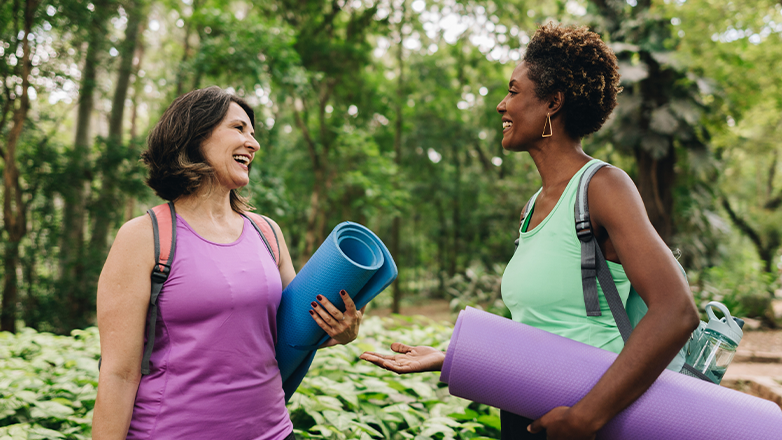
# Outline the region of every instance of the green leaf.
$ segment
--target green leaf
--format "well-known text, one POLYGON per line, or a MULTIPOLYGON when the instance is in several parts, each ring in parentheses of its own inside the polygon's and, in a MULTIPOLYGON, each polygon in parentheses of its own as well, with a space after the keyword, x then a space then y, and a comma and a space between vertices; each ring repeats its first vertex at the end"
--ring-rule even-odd
POLYGON ((50 418, 63 419, 75 413, 73 409, 60 403, 52 401, 37 401, 31 411, 31 415, 34 419, 41 418, 50 418))
POLYGON ((495 429, 500 431, 501 427, 500 417, 493 415, 482 415, 477 418, 478 422, 495 429))

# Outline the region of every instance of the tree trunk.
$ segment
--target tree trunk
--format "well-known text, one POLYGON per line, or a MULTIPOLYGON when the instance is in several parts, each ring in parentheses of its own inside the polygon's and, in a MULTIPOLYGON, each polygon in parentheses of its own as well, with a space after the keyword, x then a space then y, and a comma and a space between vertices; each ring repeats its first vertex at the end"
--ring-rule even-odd
MULTIPOLYGON (((130 130, 129 134, 133 146, 138 136, 138 105, 143 83, 138 76, 142 65, 145 51, 145 47, 143 39, 139 38, 137 45, 135 58, 137 61, 134 68, 135 81, 133 85, 133 91, 130 121, 130 130)), ((136 203, 136 199, 133 195, 126 199, 124 221, 126 222, 134 218, 136 203)), ((139 26, 139 32, 143 34, 142 30, 146 27, 146 21, 142 21, 139 26)))
POLYGON ((333 86, 322 87, 322 92, 319 98, 319 112, 321 140, 322 147, 319 152, 315 141, 311 135, 308 127, 304 101, 297 97, 294 101, 294 114, 295 120, 302 132, 312 164, 314 181, 310 199, 310 209, 307 215, 307 227, 305 233, 305 248, 299 259, 302 267, 316 250, 316 246, 324 240, 326 196, 332 184, 334 175, 330 172, 330 165, 328 160, 329 148, 328 130, 325 124, 324 110, 330 96, 330 91, 333 86))
POLYGON ((303 265, 312 255, 315 252, 318 241, 320 235, 318 229, 323 223, 323 214, 322 204, 325 194, 324 169, 319 165, 314 171, 314 181, 310 199, 310 210, 307 217, 307 228, 305 234, 305 248, 301 258, 300 264, 303 265))
POLYGON ((18 299, 18 283, 16 270, 19 264, 19 242, 10 240, 5 244, 4 251, 4 286, 2 301, 2 310, 0 318, 0 331, 5 331, 15 333, 16 312, 18 299))
MULTIPOLYGON (((394 139, 394 158, 397 169, 397 174, 401 172, 402 143, 403 127, 403 113, 404 83, 404 56, 403 44, 402 25, 405 21, 406 13, 406 3, 402 2, 402 13, 403 19, 399 26, 399 33, 400 39, 397 50, 397 61, 399 70, 397 84, 395 110, 396 115, 394 139)), ((401 214, 397 211, 392 221, 390 252, 395 258, 399 258, 401 221, 401 214)), ((400 304, 402 297, 402 292, 399 285, 402 271, 401 265, 398 265, 399 275, 392 285, 392 313, 400 314, 400 304)), ((400 177, 398 174, 394 183, 397 190, 399 189, 399 181, 400 177)))
POLYGON ((120 60, 117 83, 113 99, 112 108, 110 118, 108 140, 102 162, 102 185, 95 213, 93 232, 90 243, 91 267, 100 267, 100 263, 105 257, 109 229, 123 205, 121 198, 117 191, 117 182, 114 170, 123 156, 123 142, 122 137, 125 103, 127 96, 133 67, 132 63, 136 50, 140 25, 143 16, 141 0, 131 0, 127 6, 128 18, 125 41, 120 46, 120 60))
POLYGON ((79 305, 87 295, 85 291, 85 245, 84 233, 86 225, 86 206, 91 177, 91 167, 89 157, 91 139, 90 126, 94 103, 99 56, 105 40, 105 2, 96 2, 90 27, 79 95, 74 147, 69 153, 66 181, 62 184, 62 193, 64 201, 63 214, 63 225, 60 255, 60 276, 59 285, 61 306, 68 312, 64 314, 64 328, 59 328, 60 332, 66 333, 77 326, 81 319, 80 313, 83 308, 79 305))
POLYGON ((451 202, 452 212, 452 251, 449 266, 449 276, 453 277, 458 271, 458 260, 461 249, 461 207, 460 203, 461 187, 461 161, 459 155, 459 151, 460 147, 454 144, 452 147, 452 155, 455 169, 454 178, 454 186, 453 197, 451 202))
POLYGON ((676 159, 672 145, 665 156, 657 159, 641 148, 635 150, 636 161, 638 166, 637 185, 646 209, 649 218, 653 226, 664 241, 669 244, 673 236, 673 189, 676 177, 674 168, 676 159))
POLYGON ((0 312, 0 331, 15 332, 16 312, 18 298, 17 271, 19 264, 19 248, 20 242, 27 232, 26 217, 26 211, 27 207, 22 198, 22 193, 16 161, 16 149, 29 109, 29 99, 28 90, 30 86, 29 80, 31 68, 30 60, 32 51, 28 37, 31 31, 35 13, 39 2, 34 0, 28 0, 25 4, 22 44, 23 54, 20 62, 22 82, 22 89, 19 108, 14 112, 13 119, 14 124, 7 137, 4 161, 3 178, 4 187, 3 194, 3 227, 8 235, 8 240, 4 247, 4 286, 2 302, 2 308, 0 312))

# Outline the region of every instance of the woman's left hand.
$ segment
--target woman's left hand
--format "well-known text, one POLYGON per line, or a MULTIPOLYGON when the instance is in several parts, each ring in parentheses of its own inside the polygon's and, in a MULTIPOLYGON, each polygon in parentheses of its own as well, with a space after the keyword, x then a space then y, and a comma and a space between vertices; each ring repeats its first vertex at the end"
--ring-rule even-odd
POLYGON ((355 340, 358 334, 360 325, 363 315, 364 308, 357 310, 355 304, 352 299, 345 290, 339 291, 346 308, 345 312, 342 312, 325 297, 319 294, 316 298, 318 302, 313 301, 310 313, 313 318, 317 323, 331 338, 325 343, 320 348, 327 347, 339 344, 347 344, 355 340))
POLYGON ((589 427, 587 423, 580 422, 573 413, 571 407, 561 406, 553 409, 540 418, 536 420, 528 427, 528 431, 532 433, 537 433, 542 430, 546 430, 546 438, 549 440, 592 440, 596 438, 596 433, 589 427))

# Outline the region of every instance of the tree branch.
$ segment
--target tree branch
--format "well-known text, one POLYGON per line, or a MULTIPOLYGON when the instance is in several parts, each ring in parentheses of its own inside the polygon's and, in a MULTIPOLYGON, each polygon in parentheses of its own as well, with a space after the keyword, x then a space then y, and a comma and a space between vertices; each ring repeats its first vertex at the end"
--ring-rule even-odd
POLYGON ((303 109, 303 101, 299 97, 294 97, 293 111, 297 126, 300 128, 306 144, 312 161, 315 168, 319 167, 319 157, 317 152, 316 145, 310 134, 305 122, 302 118, 300 113, 303 109))
POLYGON ((321 142, 324 147, 325 153, 328 154, 329 146, 330 142, 328 138, 328 129, 325 117, 325 108, 330 98, 337 83, 336 79, 332 78, 328 80, 327 79, 325 87, 320 87, 321 91, 319 98, 319 122, 320 126, 321 142))
POLYGON ((722 196, 721 199, 722 204, 731 220, 741 232, 745 234, 755 245, 760 253, 763 253, 764 247, 761 238, 757 232, 743 219, 738 216, 732 208, 726 197, 722 196))
POLYGON ((771 163, 769 167, 768 177, 766 191, 766 197, 771 197, 773 190, 773 185, 778 159, 778 151, 774 150, 772 157, 773 157, 771 163))

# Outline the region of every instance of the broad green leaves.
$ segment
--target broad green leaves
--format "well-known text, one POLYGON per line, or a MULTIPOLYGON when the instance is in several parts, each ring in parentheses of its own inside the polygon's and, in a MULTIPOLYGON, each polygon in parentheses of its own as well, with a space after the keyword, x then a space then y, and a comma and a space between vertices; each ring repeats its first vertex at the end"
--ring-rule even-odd
POLYGON ((402 321, 394 321, 369 318, 362 325, 362 337, 353 344, 320 351, 314 361, 309 373, 289 404, 289 411, 300 438, 350 439, 355 438, 418 439, 458 439, 475 438, 481 435, 497 437, 499 419, 497 410, 449 396, 435 373, 400 376, 356 359, 364 351, 389 351, 388 347, 395 341, 418 345, 431 345, 445 350, 451 328, 434 323, 426 327, 406 324, 402 321))
POLYGON ((85 439, 89 438, 93 406, 96 398, 97 376, 97 361, 99 354, 97 329, 79 330, 73 332, 71 337, 57 336, 24 328, 16 335, 0 332, 0 427, 0 439, 43 439, 52 438, 85 439))
MULTIPOLYGON (((287 406, 299 438, 332 439, 449 439, 496 438, 499 430, 498 410, 450 396, 436 373, 399 376, 357 359, 363 351, 385 351, 395 341, 446 348, 452 328, 443 324, 414 325, 402 320, 367 318, 362 325, 361 338, 352 344, 321 350, 316 357, 308 374, 287 406)), ((62 439, 79 440, 89 438, 98 377, 99 342, 97 328, 74 332, 71 337, 57 336, 25 328, 16 335, 0 332, 0 439, 62 439)))

